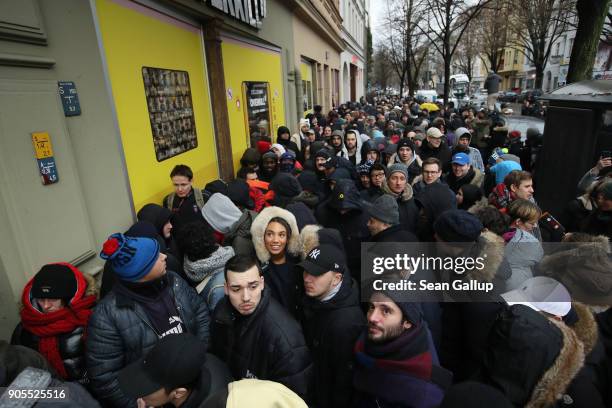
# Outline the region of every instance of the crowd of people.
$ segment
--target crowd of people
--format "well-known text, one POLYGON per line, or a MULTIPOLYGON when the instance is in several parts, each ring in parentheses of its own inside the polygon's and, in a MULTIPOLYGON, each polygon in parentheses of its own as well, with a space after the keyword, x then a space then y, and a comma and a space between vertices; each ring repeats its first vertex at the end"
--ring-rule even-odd
MULTIPOLYGON (((201 188, 195 187, 191 168, 178 164, 169 175, 174 189, 161 203, 149 203, 137 211, 137 222, 123 233, 112 233, 99 253, 106 264, 99 283, 69 263, 47 263, 25 286, 21 301, 21 320, 9 342, 0 341, 0 386, 8 387, 0 402, 10 401, 10 389, 67 386, 71 406, 146 407, 419 407, 556 407, 566 405, 594 408, 612 406, 612 266, 609 240, 612 235, 612 159, 602 156, 580 181, 576 198, 557 219, 539 207, 534 198, 533 172, 538 170, 537 152, 543 135, 531 128, 525 136, 507 128, 496 112, 444 106, 427 110, 409 98, 385 97, 368 102, 344 104, 324 115, 320 106, 300 121, 296 133, 281 125, 274 138, 254 131, 234 180, 210 180, 201 188), (461 279, 495 283, 495 299, 485 302, 406 302, 392 290, 362 290, 361 244, 418 242, 459 243, 476 248, 488 248, 491 254, 485 270, 467 272, 461 279), (560 243, 548 251, 545 242, 560 243)), ((30 406, 44 406, 46 401, 32 397, 30 406)))

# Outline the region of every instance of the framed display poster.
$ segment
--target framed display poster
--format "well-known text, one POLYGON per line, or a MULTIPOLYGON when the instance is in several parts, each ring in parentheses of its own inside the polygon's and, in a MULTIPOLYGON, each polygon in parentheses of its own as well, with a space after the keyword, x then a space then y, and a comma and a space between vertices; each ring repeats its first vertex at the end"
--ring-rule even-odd
POLYGON ((243 82, 244 98, 246 106, 245 112, 248 129, 248 135, 249 139, 247 142, 249 146, 255 147, 254 143, 263 138, 271 137, 270 120, 269 93, 269 84, 266 82, 243 82))
POLYGON ((142 72, 149 115, 152 130, 154 147, 157 161, 162 161, 197 147, 198 145, 188 72, 159 68, 143 67, 142 72))

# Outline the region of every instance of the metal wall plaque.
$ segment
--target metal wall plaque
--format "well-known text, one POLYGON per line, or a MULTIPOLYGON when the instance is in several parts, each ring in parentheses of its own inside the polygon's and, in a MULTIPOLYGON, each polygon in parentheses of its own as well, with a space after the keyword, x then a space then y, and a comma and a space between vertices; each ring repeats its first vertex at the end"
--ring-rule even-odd
POLYGON ((62 103, 65 115, 66 117, 72 116, 76 116, 81 114, 81 110, 78 97, 77 91, 74 82, 70 81, 58 81, 58 87, 59 93, 62 103))

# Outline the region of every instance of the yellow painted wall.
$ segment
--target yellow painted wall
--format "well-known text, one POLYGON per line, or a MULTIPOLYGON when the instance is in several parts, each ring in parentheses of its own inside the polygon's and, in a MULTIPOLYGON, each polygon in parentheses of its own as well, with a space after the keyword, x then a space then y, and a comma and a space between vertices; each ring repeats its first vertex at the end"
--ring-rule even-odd
MULTIPOLYGON (((300 66, 300 70, 301 76, 303 81, 310 81, 310 102, 311 100, 314 107, 314 91, 313 87, 314 87, 313 75, 312 64, 303 62, 301 62, 300 66)), ((308 114, 313 112, 313 109, 303 111, 304 118, 308 114)))
POLYGON ((227 39, 222 42, 222 52, 226 87, 232 90, 232 99, 228 99, 228 111, 232 144, 233 162, 236 170, 240 167, 239 161, 244 151, 248 147, 248 131, 247 126, 245 97, 242 84, 246 82, 268 82, 268 97, 270 109, 271 134, 272 140, 276 142, 276 132, 279 126, 286 125, 283 100, 284 96, 283 87, 281 57, 279 53, 269 50, 261 49, 254 46, 227 39), (237 100, 241 101, 238 108, 237 100))
POLYGON ((218 170, 207 82, 207 77, 200 30, 125 1, 97 0, 96 5, 112 89, 136 212, 145 204, 151 202, 161 203, 163 196, 172 190, 169 173, 176 164, 185 164, 191 167, 194 173, 194 185, 202 187, 209 181, 218 177, 218 170), (198 142, 198 147, 160 162, 156 158, 142 75, 142 66, 188 71, 189 75, 198 142))

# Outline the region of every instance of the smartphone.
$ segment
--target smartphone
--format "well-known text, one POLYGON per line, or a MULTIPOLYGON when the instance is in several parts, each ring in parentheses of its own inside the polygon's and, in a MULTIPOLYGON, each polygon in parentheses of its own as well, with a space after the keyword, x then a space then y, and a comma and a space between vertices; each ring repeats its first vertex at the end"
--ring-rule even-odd
POLYGON ((612 151, 608 150, 603 150, 601 153, 601 158, 604 159, 608 158, 612 158, 612 151))

